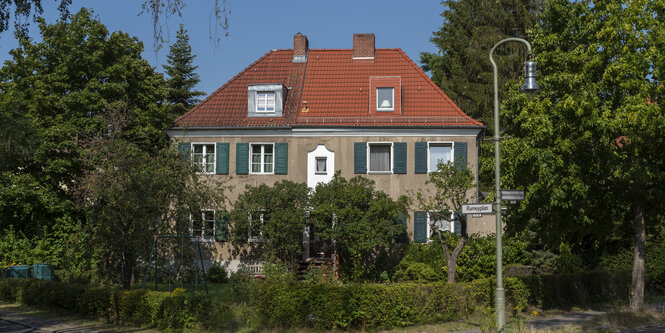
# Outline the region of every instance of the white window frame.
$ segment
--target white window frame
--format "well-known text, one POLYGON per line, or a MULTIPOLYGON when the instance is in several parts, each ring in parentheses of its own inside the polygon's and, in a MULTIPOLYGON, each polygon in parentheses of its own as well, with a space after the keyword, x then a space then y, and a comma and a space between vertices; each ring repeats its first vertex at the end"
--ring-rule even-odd
MULTIPOLYGON (((427 224, 426 222, 427 228, 426 234, 427 236, 427 242, 431 242, 431 238, 434 234, 434 232, 431 227, 431 221, 430 212, 427 212, 427 224)), ((454 214, 451 210, 450 214, 452 215, 450 217, 451 221, 449 221, 450 225, 449 233, 455 233, 455 227, 454 214)))
POLYGON ((261 226, 259 229, 259 234, 258 236, 252 235, 252 219, 253 221, 252 213, 249 214, 248 219, 248 243, 260 243, 264 242, 263 234, 262 231, 262 227, 265 221, 264 220, 264 212, 258 212, 258 211, 253 214, 258 214, 261 226))
POLYGON ((327 156, 316 156, 315 159, 315 174, 320 175, 324 175, 328 174, 328 160, 327 156), (318 168, 318 161, 322 159, 324 161, 325 169, 324 171, 319 171, 318 168))
POLYGON ((274 114, 276 111, 276 103, 277 95, 275 91, 269 90, 267 91, 256 91, 255 94, 255 112, 258 114, 274 114), (265 95, 264 102, 265 100, 265 110, 263 111, 259 110, 259 106, 260 104, 259 102, 261 99, 260 95, 265 95), (272 94, 273 98, 272 99, 272 111, 269 111, 268 108, 270 104, 268 104, 268 94, 272 94))
POLYGON ((393 171, 394 161, 394 151, 393 142, 383 141, 378 142, 367 142, 366 148, 367 154, 366 156, 367 164, 366 166, 368 174, 392 174, 394 170, 393 171), (370 167, 371 167, 370 152, 371 154, 371 145, 390 145, 390 152, 389 171, 372 171, 370 167))
POLYGON ((215 142, 191 142, 191 154, 192 164, 201 170, 203 170, 206 168, 201 168, 202 166, 205 167, 207 163, 206 150, 206 145, 213 145, 214 149, 213 160, 213 164, 212 162, 213 167, 211 172, 200 171, 197 169, 196 174, 215 174, 216 172, 217 147, 215 142), (195 162, 195 145, 203 145, 203 154, 202 165, 197 165, 195 162))
POLYGON ((387 112, 394 111, 395 109, 395 88, 393 87, 376 87, 375 96, 376 94, 376 110, 380 112, 387 112), (380 107, 379 100, 379 89, 391 89, 392 91, 392 100, 391 107, 389 108, 384 108, 380 107))
POLYGON ((450 145, 451 147, 451 163, 454 163, 455 151, 455 146, 453 141, 430 141, 428 142, 427 143, 427 163, 428 173, 430 173, 438 170, 430 170, 431 159, 430 154, 430 146, 433 145, 450 145))
MULTIPOLYGON (((193 216, 190 213, 190 235, 199 237, 199 241, 210 242, 214 241, 216 224, 216 211, 212 209, 201 209, 199 213, 201 222, 201 233, 198 235, 194 235, 194 228, 193 224, 194 220, 193 216), (204 217, 204 212, 212 212, 213 216, 212 233, 208 238, 206 235, 206 221, 204 217)), ((192 240, 195 241, 194 237, 192 240)))
POLYGON ((269 142, 255 142, 249 144, 249 156, 248 160, 249 166, 249 174, 258 174, 269 175, 275 173, 275 164, 276 156, 275 147, 275 143, 269 142), (252 172, 252 160, 253 146, 255 145, 262 145, 261 152, 261 172, 252 172), (273 155, 272 164, 272 172, 265 172, 265 150, 264 145, 272 145, 272 157, 273 155))

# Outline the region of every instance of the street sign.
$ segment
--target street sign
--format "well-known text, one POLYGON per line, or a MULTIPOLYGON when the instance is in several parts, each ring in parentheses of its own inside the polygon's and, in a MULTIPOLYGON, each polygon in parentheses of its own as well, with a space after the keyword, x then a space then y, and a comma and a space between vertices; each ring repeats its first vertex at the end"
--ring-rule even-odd
POLYGON ((523 190, 503 190, 502 188, 501 193, 501 198, 502 200, 513 201, 519 201, 524 200, 524 195, 525 195, 523 190))
POLYGON ((462 213, 465 214, 474 214, 493 213, 493 204, 491 203, 484 203, 482 204, 463 204, 462 207, 462 213))

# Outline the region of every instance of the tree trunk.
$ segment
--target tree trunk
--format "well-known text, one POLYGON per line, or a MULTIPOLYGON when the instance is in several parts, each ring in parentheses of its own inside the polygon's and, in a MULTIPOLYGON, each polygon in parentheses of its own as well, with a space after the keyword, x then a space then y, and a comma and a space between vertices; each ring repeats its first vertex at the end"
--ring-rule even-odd
POLYGON ((131 289, 132 272, 133 270, 135 260, 134 260, 125 254, 123 254, 123 262, 122 264, 123 268, 121 273, 122 277, 122 283, 123 289, 127 290, 131 289))
POLYGON ((634 204, 634 258, 632 274, 632 284, 630 296, 630 308, 634 311, 639 311, 643 309, 644 303, 645 265, 645 240, 646 236, 645 227, 644 209, 645 204, 643 200, 637 200, 634 204))
POLYGON ((435 230, 440 240, 442 248, 444 252, 446 258, 447 272, 447 279, 448 283, 455 283, 456 264, 460 254, 468 239, 465 232, 455 248, 452 253, 448 250, 446 239, 442 232, 436 228, 435 230))

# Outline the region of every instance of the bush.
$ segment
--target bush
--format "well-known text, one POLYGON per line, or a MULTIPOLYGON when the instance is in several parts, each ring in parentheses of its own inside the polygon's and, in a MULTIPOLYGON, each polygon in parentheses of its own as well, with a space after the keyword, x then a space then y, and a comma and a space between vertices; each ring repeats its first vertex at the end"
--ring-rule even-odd
POLYGON ((227 272, 224 268, 216 264, 210 267, 206 270, 206 280, 207 282, 216 283, 227 283, 229 280, 227 272))
MULTIPOLYGON (((324 329, 335 328, 349 330, 372 330, 456 320, 467 316, 479 306, 488 307, 493 301, 491 297, 494 286, 487 280, 468 284, 450 284, 442 282, 420 284, 412 283, 388 284, 362 284, 336 285, 325 283, 301 283, 286 281, 277 281, 267 282, 261 285, 259 296, 259 311, 264 321, 270 326, 280 327, 287 323, 294 326, 308 326, 324 329)), ((523 293, 528 291, 521 281, 514 279, 514 286, 507 289, 509 300, 518 299, 520 306, 525 308, 528 296, 523 293), (518 291, 515 297, 510 293, 518 291)))
POLYGON ((28 305, 50 306, 67 310, 84 316, 96 318, 103 318, 110 321, 118 320, 161 329, 175 329, 190 328, 202 325, 209 320, 212 304, 208 296, 200 294, 174 294, 166 292, 140 291, 141 290, 124 291, 110 287, 91 287, 54 281, 9 278, 0 280, 0 300, 28 305))

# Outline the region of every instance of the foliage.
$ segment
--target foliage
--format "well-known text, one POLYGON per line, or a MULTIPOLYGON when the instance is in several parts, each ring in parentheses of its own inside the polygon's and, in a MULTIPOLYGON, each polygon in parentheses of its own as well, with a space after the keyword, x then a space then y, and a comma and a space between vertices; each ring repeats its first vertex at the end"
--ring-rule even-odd
MULTIPOLYGON (((26 36, 28 23, 21 23, 21 19, 30 17, 32 15, 35 20, 41 15, 43 14, 42 0, 0 0, 0 33, 1 33, 9 29, 9 24, 12 18, 16 21, 15 26, 17 35, 22 36, 26 36), (12 6, 14 10, 12 14, 12 6)), ((71 3, 71 0, 59 0, 60 1, 58 8, 62 19, 66 18, 69 14, 68 7, 71 3)))
POLYGON ((85 246, 90 237, 81 226, 86 225, 84 212, 77 201, 85 173, 96 168, 87 158, 93 141, 108 135, 110 120, 124 124, 120 138, 130 141, 145 150, 156 151, 168 144, 164 130, 170 126, 172 120, 167 111, 160 103, 164 96, 163 80, 141 56, 142 45, 137 39, 120 32, 111 33, 85 9, 70 17, 70 21, 49 25, 39 18, 41 42, 33 42, 26 37, 20 38, 18 48, 10 51, 12 58, 0 70, 0 135, 7 140, 0 147, 1 170, 0 181, 0 229, 4 231, 11 226, 32 242, 41 253, 33 256, 37 259, 50 261, 57 266, 65 263, 62 258, 68 258, 74 268, 87 268, 95 263, 99 255, 85 246))
POLYGON ((163 292, 139 291, 141 290, 123 291, 109 287, 95 287, 51 281, 26 279, 2 279, 0 283, 0 300, 7 302, 15 302, 27 305, 38 306, 48 306, 62 309, 88 317, 116 320, 162 329, 176 329, 200 327, 209 320, 209 310, 212 304, 207 296, 200 294, 174 294, 163 292))
POLYGON ((558 274, 569 274, 581 272, 584 268, 580 256, 572 253, 569 245, 562 242, 559 248, 559 255, 556 268, 558 274))
POLYGON ((623 303, 627 300, 631 281, 630 273, 626 271, 615 272, 599 271, 592 271, 561 275, 536 275, 520 278, 526 285, 529 291, 529 304, 536 306, 543 309, 579 307, 586 307, 604 303, 609 304, 623 303))
POLYGON ((514 86, 504 105, 505 134, 514 137, 502 143, 504 187, 525 189, 526 197, 518 209, 510 213, 508 228, 534 230, 541 242, 552 247, 563 241, 570 244, 572 248, 588 252, 610 243, 616 238, 629 239, 634 234, 637 249, 633 305, 639 306, 642 293, 645 228, 652 230, 662 223, 654 212, 662 210, 665 166, 661 151, 664 142, 665 118, 660 101, 664 99, 663 74, 663 36, 665 32, 660 14, 663 4, 651 1, 583 1, 551 0, 546 3, 539 18, 543 21, 532 33, 535 58, 540 72, 539 83, 543 93, 532 100, 517 94, 514 86))
POLYGON ((437 235, 444 253, 446 260, 448 282, 455 283, 455 272, 458 259, 468 239, 466 215, 460 214, 463 204, 469 201, 469 192, 473 187, 474 176, 467 166, 461 167, 452 162, 444 163, 439 162, 436 171, 430 172, 426 185, 431 186, 423 190, 419 190, 416 194, 419 209, 428 212, 430 227, 437 235), (442 220, 448 222, 459 221, 461 228, 461 237, 451 251, 449 244, 450 233, 441 231, 435 223, 442 220))
POLYGON ((199 181, 188 162, 173 148, 165 148, 152 155, 123 140, 114 140, 108 139, 101 143, 92 157, 98 168, 86 176, 82 202, 86 209, 89 232, 92 236, 90 246, 97 249, 106 258, 104 264, 110 276, 121 274, 121 281, 124 288, 129 289, 132 273, 138 262, 150 252, 154 234, 189 234, 189 217, 200 211, 201 207, 220 206, 223 202, 223 192, 219 191, 211 184, 199 181))
MULTIPOLYGON (((403 233, 404 227, 398 220, 398 216, 406 211, 409 203, 408 197, 402 195, 395 201, 385 193, 376 189, 373 181, 360 176, 347 180, 337 173, 330 182, 318 184, 310 202, 311 208, 310 217, 321 239, 334 240, 334 246, 341 259, 340 270, 343 278, 352 281, 358 281, 365 277, 369 277, 377 273, 372 271, 376 259, 381 257, 386 252, 388 247, 395 242, 395 237, 403 233)), ((381 268, 376 276, 385 269, 381 268)))
MULTIPOLYGON (((471 0, 446 0, 441 2, 444 9, 442 15, 443 23, 440 29, 434 32, 430 40, 440 50, 436 53, 421 52, 421 62, 425 71, 430 71, 434 82, 466 113, 488 125, 493 134, 492 107, 492 70, 489 60, 489 51, 494 44, 507 37, 525 37, 528 30, 535 26, 538 9, 538 1, 509 0, 499 1, 471 0)), ((519 78, 524 59, 523 46, 516 44, 508 44, 496 50, 495 57, 499 70, 500 87, 507 81, 519 78)))
POLYGON ((238 198, 231 213, 231 218, 233 229, 233 236, 232 241, 237 244, 250 241, 263 243, 264 254, 268 257, 274 256, 279 259, 295 264, 295 259, 301 257, 302 249, 300 243, 302 232, 305 225, 305 218, 308 207, 309 189, 305 183, 297 183, 283 179, 272 186, 262 184, 257 186, 247 185, 245 190, 238 198))
MULTIPOLYGON (((665 243, 659 239, 654 239, 647 243, 646 253, 645 281, 647 290, 653 293, 662 294, 665 292, 665 243)), ((613 272, 618 272, 629 271, 632 269, 633 249, 623 248, 625 249, 618 249, 615 254, 610 254, 603 256, 598 265, 597 269, 601 269, 613 272)))
POLYGON ((181 115, 196 105, 199 101, 197 97, 205 95, 205 93, 200 91, 193 91, 196 84, 200 81, 199 76, 195 71, 198 67, 193 65, 193 61, 196 56, 192 54, 187 32, 182 24, 176 34, 176 42, 170 46, 167 58, 167 64, 163 66, 169 78, 166 81, 168 92, 167 100, 172 108, 172 112, 177 115, 181 115))
POLYGON ((207 269, 206 272, 206 280, 207 282, 216 283, 227 283, 229 280, 228 274, 226 270, 221 266, 217 264, 215 264, 207 269))
MULTIPOLYGON (((446 275, 446 261, 439 241, 436 239, 426 244, 411 244, 405 253, 402 259, 395 269, 394 281, 416 281, 420 278, 411 279, 420 275, 422 280, 437 281, 444 279, 446 275), (426 278, 430 271, 434 274, 431 278, 426 278)), ((467 243, 456 264, 457 281, 466 282, 496 276, 496 238, 492 235, 482 236, 472 235, 467 243)), ((503 238, 503 259, 504 265, 519 264, 528 264, 532 253, 527 250, 527 243, 522 235, 507 237, 503 238)), ((448 239, 450 246, 456 246, 460 236, 451 235, 448 239)))
MULTIPOLYGON (((467 316, 477 309, 489 307, 492 302, 493 285, 489 279, 468 283, 449 284, 441 282, 433 283, 359 284, 336 285, 325 283, 298 283, 279 281, 261 284, 259 296, 259 311, 268 325, 275 327, 283 327, 286 322, 291 326, 307 326, 319 329, 374 330, 456 320, 467 316)), ((514 278, 506 278, 506 291, 508 304, 512 307, 526 308, 529 295, 529 291, 523 282, 514 278)))

